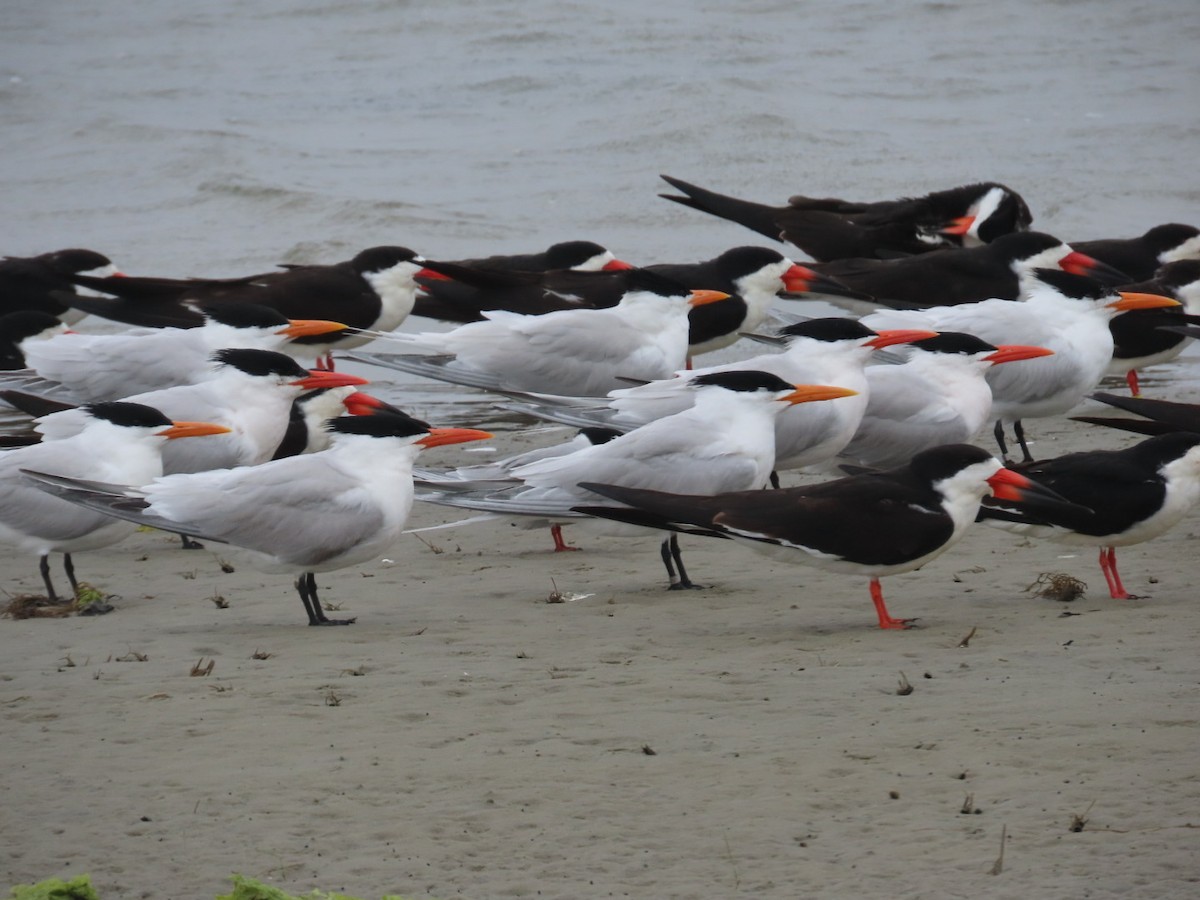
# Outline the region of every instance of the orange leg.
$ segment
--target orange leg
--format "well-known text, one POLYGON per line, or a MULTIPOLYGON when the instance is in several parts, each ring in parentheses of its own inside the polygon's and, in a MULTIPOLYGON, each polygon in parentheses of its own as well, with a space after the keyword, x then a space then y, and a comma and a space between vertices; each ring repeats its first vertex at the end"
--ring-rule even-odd
POLYGON ((1105 547, 1100 550, 1099 561, 1110 591, 1110 596, 1114 599, 1140 599, 1135 595, 1128 593, 1122 582, 1117 568, 1115 548, 1111 547, 1105 547))
POLYGON ((567 544, 563 538, 561 525, 556 524, 551 526, 551 534, 554 541, 554 552, 573 551, 581 549, 567 544))
POLYGON ((880 582, 877 577, 872 577, 870 581, 870 589, 871 597, 879 619, 879 628, 884 629, 907 629, 911 627, 910 623, 915 622, 917 619, 895 619, 890 616, 885 605, 880 582))
POLYGON ((1136 398, 1141 396, 1138 375, 1136 370, 1132 369, 1127 372, 1126 380, 1132 396, 1136 398))

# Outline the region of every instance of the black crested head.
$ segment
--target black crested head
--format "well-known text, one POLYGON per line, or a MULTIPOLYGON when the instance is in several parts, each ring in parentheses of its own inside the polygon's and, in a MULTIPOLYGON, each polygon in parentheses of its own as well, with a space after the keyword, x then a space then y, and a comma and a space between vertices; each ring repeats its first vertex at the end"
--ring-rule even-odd
POLYGON ((824 342, 859 341, 877 336, 877 332, 856 320, 843 317, 824 317, 812 319, 786 326, 777 333, 782 338, 807 338, 824 342))
POLYGON ((680 282, 664 275, 641 268, 628 270, 625 282, 627 292, 644 292, 666 297, 690 297, 690 289, 680 282))
POLYGON ((693 377, 689 383, 694 387, 716 386, 732 391, 750 393, 764 391, 773 393, 791 390, 795 387, 774 374, 756 370, 731 370, 704 374, 693 377))
POLYGON ((610 428, 599 426, 586 426, 579 431, 594 445, 604 444, 620 436, 623 432, 610 428))
POLYGON ((61 326, 63 324, 57 317, 45 312, 34 310, 22 310, 0 316, 0 341, 15 343, 61 326))
POLYGON ((1028 230, 1033 218, 1031 212, 1021 195, 1004 185, 995 182, 979 186, 983 189, 981 196, 991 189, 997 188, 1004 192, 1002 198, 993 211, 975 230, 981 242, 990 243, 1005 234, 1028 230))
POLYGON ((237 369, 248 375, 263 377, 273 375, 294 378, 304 378, 310 373, 292 358, 280 352, 252 349, 226 348, 215 352, 210 358, 221 365, 237 369))
POLYGON ((769 248, 753 246, 743 246, 730 249, 716 257, 715 262, 721 273, 731 281, 755 273, 768 266, 777 264, 785 260, 784 255, 776 250, 769 248))
POLYGON ((363 250, 354 257, 351 264, 355 271, 361 274, 375 274, 392 268, 400 263, 417 261, 418 254, 411 249, 399 246, 378 246, 363 250))
POLYGON ((43 254, 36 258, 44 261, 56 270, 65 274, 79 274, 112 265, 111 259, 93 250, 77 248, 70 248, 43 254))
POLYGON ((930 484, 934 484, 952 477, 968 467, 994 458, 989 452, 973 445, 963 444, 949 444, 922 451, 914 456, 909 465, 910 470, 917 478, 930 484))
POLYGON ((156 408, 136 403, 119 401, 88 404, 81 408, 96 419, 101 419, 122 427, 159 428, 172 425, 172 420, 156 408))
POLYGON ((945 331, 939 333, 935 336, 910 343, 911 347, 935 353, 972 355, 984 352, 995 352, 998 348, 974 335, 966 333, 945 331))
POLYGON ((1200 235, 1200 229, 1190 225, 1177 223, 1167 223, 1150 228, 1142 237, 1143 241, 1160 253, 1175 249, 1187 241, 1200 235))
POLYGON ((1049 249, 1064 245, 1062 240, 1046 233, 1033 231, 1024 231, 1000 235, 987 245, 1008 259, 1016 261, 1027 259, 1049 249))
POLYGON ((1079 275, 1052 268, 1038 268, 1033 271, 1033 275, 1037 281, 1050 287, 1060 294, 1070 299, 1088 301, 1097 301, 1113 295, 1113 291, 1097 280, 1084 275, 1079 275))
POLYGON ((328 420, 325 427, 327 431, 333 434, 362 435, 381 438, 392 437, 412 437, 429 433, 431 425, 397 410, 379 410, 366 415, 344 416, 328 420))
POLYGON ((545 253, 545 264, 547 269, 569 269, 581 265, 594 258, 607 252, 606 248, 594 242, 588 241, 569 241, 557 243, 549 247, 545 253))
POLYGON ((209 320, 235 328, 250 328, 285 327, 289 320, 283 314, 272 308, 256 304, 244 303, 223 303, 217 302, 205 303, 195 303, 195 308, 209 320))

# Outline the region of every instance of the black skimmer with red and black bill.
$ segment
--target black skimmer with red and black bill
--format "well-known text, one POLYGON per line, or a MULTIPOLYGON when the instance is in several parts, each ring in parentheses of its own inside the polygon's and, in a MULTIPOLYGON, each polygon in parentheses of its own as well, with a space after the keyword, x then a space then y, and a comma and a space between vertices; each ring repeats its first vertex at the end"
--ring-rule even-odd
POLYGON ((1136 599, 1124 587, 1117 568, 1115 547, 1135 545, 1159 536, 1177 524, 1200 500, 1200 433, 1175 433, 1152 437, 1132 447, 1114 451, 1086 451, 1014 467, 1018 471, 1077 506, 1009 512, 1002 499, 986 501, 980 517, 991 525, 1020 534, 1081 546, 1099 546, 1100 564, 1113 599, 1136 599))
MULTIPOLYGON (((654 264, 642 269, 670 278, 691 289, 716 290, 731 294, 731 300, 721 305, 696 307, 689 315, 691 356, 733 344, 741 332, 754 330, 760 326, 778 295, 794 299, 813 293, 868 301, 869 297, 788 259, 776 250, 760 247, 734 247, 709 260, 684 264, 654 264)), ((425 294, 418 297, 415 313, 442 320, 468 322, 482 320, 484 311, 500 309, 534 316, 562 309, 613 307, 629 288, 632 270, 598 272, 552 271, 540 273, 480 270, 469 271, 439 262, 428 265, 448 277, 434 280, 421 278, 425 294)))
POLYGON ((66 325, 59 319, 50 313, 39 310, 22 310, 0 316, 0 370, 8 372, 26 368, 24 345, 43 340, 65 333, 66 325))
POLYGON ((1121 290, 1161 294, 1178 300, 1183 307, 1153 311, 1135 311, 1114 319, 1110 324, 1114 342, 1113 358, 1108 370, 1108 374, 1125 376, 1131 392, 1135 397, 1141 393, 1137 374, 1139 369, 1168 362, 1176 358, 1193 338, 1200 336, 1177 328, 1200 322, 1200 284, 1200 260, 1188 259, 1169 263, 1159 268, 1152 279, 1124 286, 1121 290))
POLYGON ((1023 419, 1061 415, 1069 411, 1098 385, 1112 356, 1112 338, 1108 325, 1112 317, 1133 309, 1153 309, 1178 306, 1177 301, 1158 295, 1117 292, 1089 278, 1051 269, 1039 269, 1023 279, 1024 302, 994 299, 974 303, 909 310, 882 310, 863 318, 864 323, 875 328, 923 327, 972 334, 992 344, 1019 344, 1053 349, 1053 354, 1018 365, 993 367, 985 375, 992 391, 992 410, 997 420, 995 435, 1003 456, 1008 454, 1004 438, 1004 423, 1012 423, 1026 462, 1032 459, 1021 423, 1023 419))
POLYGON ((100 484, 87 480, 59 477, 56 472, 26 471, 27 476, 56 497, 118 519, 228 544, 245 552, 251 564, 267 573, 291 573, 311 626, 346 625, 355 619, 328 619, 318 596, 315 575, 380 557, 399 540, 413 503, 412 464, 422 449, 492 437, 489 433, 472 429, 438 428, 404 415, 380 411, 371 415, 340 417, 329 422, 333 445, 324 451, 267 462, 261 465, 161 477, 140 485, 100 484))
POLYGON ((850 258, 886 258, 917 254, 948 247, 968 247, 990 242, 1004 234, 1028 229, 1033 217, 1021 196, 1003 185, 991 182, 971 184, 931 193, 921 197, 863 203, 831 198, 790 197, 787 206, 770 206, 719 194, 668 176, 660 176, 683 195, 659 194, 665 199, 739 223, 771 239, 791 242, 819 262, 850 258))
POLYGON ((49 574, 49 553, 64 553, 64 567, 75 596, 79 591, 70 554, 111 545, 134 530, 101 514, 88 512, 38 491, 20 472, 25 468, 47 469, 81 478, 141 483, 163 474, 161 451, 169 439, 222 434, 230 430, 225 426, 202 422, 173 421, 160 411, 142 404, 118 402, 88 405, 80 410, 82 425, 76 436, 0 452, 0 494, 5 500, 0 506, 0 542, 40 556, 40 571, 49 601, 60 602, 49 574))
POLYGON ((204 380, 212 370, 211 355, 219 349, 236 348, 284 351, 293 356, 296 341, 309 336, 335 334, 346 330, 345 324, 320 320, 290 320, 272 308, 254 304, 200 304, 204 325, 194 328, 161 328, 114 334, 72 333, 27 343, 23 352, 28 370, 0 376, 0 384, 80 402, 115 400, 136 394, 204 380))
POLYGON ((74 248, 56 251, 29 257, 0 257, 0 314, 25 310, 37 310, 51 314, 69 323, 80 320, 83 314, 76 314, 54 294, 61 291, 70 296, 76 294, 75 276, 89 276, 104 278, 119 275, 117 268, 107 256, 91 250, 74 248))
POLYGON ((622 522, 749 543, 755 549, 792 562, 807 563, 826 570, 869 576, 880 629, 907 628, 913 620, 892 618, 886 608, 878 578, 920 568, 957 542, 976 518, 982 499, 990 494, 1038 508, 1064 502, 1024 476, 1005 468, 985 450, 959 443, 927 450, 915 456, 908 465, 884 472, 855 475, 829 482, 771 491, 744 491, 711 496, 692 496, 588 482, 579 486, 632 508, 628 509, 581 504, 576 511, 622 522))
MULTIPOLYGON (((544 272, 554 270, 597 271, 616 271, 632 268, 632 265, 616 257, 610 250, 593 241, 573 240, 553 244, 544 251, 528 254, 494 255, 480 258, 445 261, 451 265, 492 270, 544 272)), ((437 273, 427 273, 425 277, 436 277, 437 273)))
POLYGON ((1141 281, 1151 279, 1163 265, 1184 260, 1200 260, 1200 229, 1188 224, 1170 223, 1152 227, 1140 236, 1127 239, 1106 239, 1072 242, 1071 247, 1128 274, 1132 280, 1141 281))
MULTIPOLYGON (((86 301, 78 307, 96 315, 130 324, 157 327, 166 316, 171 325, 186 314, 177 308, 186 301, 229 304, 252 303, 272 307, 290 319, 320 319, 344 322, 350 328, 337 334, 297 338, 297 343, 311 345, 314 356, 330 350, 361 346, 372 338, 358 333, 363 330, 388 332, 400 325, 413 310, 417 287, 416 276, 422 272, 425 259, 406 247, 382 246, 364 250, 348 261, 335 264, 293 266, 265 274, 232 279, 178 279, 131 277, 100 279, 76 277, 75 282, 119 299, 86 301)), ((195 312, 193 320, 198 325, 202 317, 195 312)))
MULTIPOLYGON (((839 386, 794 384, 766 372, 729 370, 682 379, 695 404, 678 413, 657 420, 604 443, 534 461, 511 470, 509 481, 457 485, 442 478, 428 485, 436 490, 418 495, 420 500, 486 512, 530 517, 532 527, 583 522, 597 528, 598 523, 571 512, 573 506, 599 500, 578 485, 580 481, 598 478, 607 483, 708 495, 732 491, 764 488, 775 465, 775 420, 787 407, 853 398, 855 392, 839 386)), ((689 580, 676 540, 667 537, 660 552, 673 590, 698 587, 689 580)), ((605 524, 601 533, 640 537, 643 532, 605 524)))
POLYGON ((490 390, 544 391, 579 396, 599 396, 628 382, 623 379, 652 380, 667 377, 684 366, 688 352, 688 310, 694 306, 729 300, 727 293, 705 290, 689 290, 674 280, 643 270, 631 270, 625 296, 612 308, 562 310, 541 315, 526 315, 500 310, 488 312, 484 321, 465 324, 447 332, 399 333, 380 336, 386 342, 404 345, 417 355, 352 353, 350 358, 419 375, 490 390))
POLYGON ((1138 419, 1086 416, 1072 417, 1073 420, 1148 435, 1158 435, 1179 432, 1200 433, 1200 404, 1185 403, 1133 397, 1123 397, 1107 393, 1096 393, 1091 398, 1145 418, 1138 419))
POLYGON ((871 365, 865 371, 868 386, 866 410, 852 438, 831 462, 839 465, 848 463, 872 469, 887 469, 905 464, 919 452, 939 445, 971 442, 991 416, 992 394, 986 375, 993 366, 1053 355, 1053 351, 1043 347, 1009 344, 993 345, 971 334, 943 330, 935 336, 908 343, 899 351, 908 358, 898 365, 871 365))
POLYGON ((903 308, 918 308, 972 303, 993 298, 1012 300, 1019 299, 1022 279, 1037 268, 1057 268, 1074 274, 1087 276, 1111 285, 1130 283, 1131 278, 1077 251, 1053 236, 1039 232, 1020 232, 1001 236, 991 243, 976 247, 938 250, 917 256, 891 260, 849 259, 812 265, 814 269, 872 297, 881 305, 903 308))

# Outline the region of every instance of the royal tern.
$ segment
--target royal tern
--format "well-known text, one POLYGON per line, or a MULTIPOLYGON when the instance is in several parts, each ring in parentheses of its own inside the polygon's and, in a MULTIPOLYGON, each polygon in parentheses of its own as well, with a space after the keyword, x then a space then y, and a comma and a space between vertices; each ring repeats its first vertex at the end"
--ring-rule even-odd
MULTIPOLYGON (((775 465, 774 419, 787 406, 854 396, 854 391, 834 386, 791 384, 774 375, 755 371, 732 371, 698 375, 687 380, 688 390, 695 395, 693 406, 681 412, 662 418, 601 444, 589 446, 569 454, 546 458, 512 469, 513 486, 494 484, 475 492, 457 491, 419 494, 417 499, 481 511, 533 517, 532 528, 547 522, 561 526, 580 519, 570 511, 576 505, 599 502, 597 498, 578 486, 581 481, 601 480, 631 487, 647 487, 705 495, 764 487, 775 465)), ((661 554, 668 573, 670 590, 695 587, 684 569, 676 541, 664 540, 661 554)), ((612 533, 610 524, 602 533, 612 533)), ((615 533, 628 534, 627 528, 615 533)))
POLYGON ((659 194, 662 198, 739 223, 773 240, 786 240, 805 251, 814 259, 824 261, 855 257, 878 258, 921 253, 945 247, 968 247, 991 241, 1003 234, 1027 229, 1033 217, 1021 196, 1000 183, 979 183, 933 192, 922 197, 863 203, 830 198, 791 197, 785 207, 771 206, 733 198, 663 175, 664 179, 684 195, 659 194))
POLYGON ((988 452, 969 444, 939 446, 916 455, 908 465, 885 472, 857 475, 820 484, 769 491, 745 491, 714 496, 690 496, 588 482, 581 486, 633 509, 580 506, 581 512, 629 523, 746 542, 757 550, 794 562, 807 563, 826 570, 869 576, 880 629, 907 628, 913 620, 891 618, 884 603, 879 577, 918 569, 957 542, 976 517, 982 498, 988 494, 1035 505, 1058 502, 1029 479, 1001 466, 988 452))
POLYGON ((627 291, 615 308, 567 310, 538 315, 523 315, 502 311, 487 312, 485 321, 470 323, 444 333, 394 334, 385 336, 389 341, 405 344, 417 353, 436 354, 432 357, 391 354, 351 354, 353 359, 447 381, 489 389, 548 391, 577 396, 599 396, 623 384, 622 379, 650 380, 663 377, 684 366, 688 349, 688 310, 693 306, 727 300, 729 295, 715 291, 689 291, 670 279, 637 270, 627 291))
POLYGON ((244 551, 252 565, 267 573, 291 573, 311 626, 351 624, 355 619, 328 619, 318 597, 315 575, 374 559, 399 540, 413 503, 412 464, 422 448, 489 438, 491 434, 471 429, 435 428, 405 415, 377 413, 331 419, 332 446, 324 451, 272 461, 257 466, 160 477, 141 486, 97 483, 56 477, 54 472, 28 472, 46 491, 78 505, 132 522, 225 543, 244 551))
POLYGON ((993 366, 1050 355, 1054 352, 1042 347, 1015 345, 992 345, 970 334, 942 330, 937 336, 910 343, 905 349, 908 358, 900 365, 877 365, 866 367, 868 403, 856 433, 831 463, 851 463, 873 469, 888 469, 906 464, 918 452, 945 444, 970 442, 989 419, 993 397, 985 375, 993 366))
POLYGON ((1108 326, 1110 318, 1126 310, 1177 306, 1178 302, 1161 296, 1116 292, 1088 278, 1043 268, 1025 280, 1024 302, 996 299, 969 304, 914 310, 883 310, 862 318, 871 327, 923 327, 969 333, 993 344, 1019 344, 1044 347, 1054 351, 1052 355, 1013 366, 992 367, 986 375, 993 395, 992 410, 997 419, 995 434, 1003 456, 1008 453, 1004 440, 1004 423, 1012 423, 1026 461, 1032 459, 1020 420, 1065 414, 1097 386, 1112 356, 1112 339, 1108 326))
POLYGON ((95 404, 81 408, 82 427, 76 436, 0 452, 0 541, 40 556, 40 571, 49 601, 59 602, 50 577, 48 556, 53 552, 64 553, 64 568, 74 593, 78 590, 71 553, 107 546, 121 539, 134 529, 103 514, 85 511, 38 490, 20 471, 27 468, 46 470, 85 479, 141 483, 162 474, 161 448, 169 439, 227 433, 227 427, 203 422, 173 422, 159 411, 141 404, 117 402, 95 404))
POLYGON ((1136 599, 1124 587, 1117 569, 1115 548, 1137 544, 1157 537, 1176 525, 1200 500, 1200 433, 1175 433, 1152 437, 1124 450, 1080 452, 1015 467, 1020 472, 1078 506, 1013 513, 984 507, 983 518, 991 525, 1019 534, 1080 546, 1100 547, 1100 562, 1112 599, 1136 599))

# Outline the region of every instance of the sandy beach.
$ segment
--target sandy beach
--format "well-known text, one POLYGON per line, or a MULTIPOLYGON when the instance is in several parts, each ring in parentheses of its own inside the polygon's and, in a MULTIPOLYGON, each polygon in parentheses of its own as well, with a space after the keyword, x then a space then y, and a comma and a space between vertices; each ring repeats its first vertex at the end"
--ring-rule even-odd
MULTIPOLYGON (((95 618, 0 620, 0 703, 5 729, 5 883, 87 872, 104 897, 201 898, 221 892, 234 871, 301 893, 318 887, 373 898, 390 891, 423 897, 1186 897, 1197 889, 1196 632, 1200 629, 1191 553, 1200 523, 1195 514, 1161 540, 1120 552, 1124 581, 1143 600, 1110 601, 1092 551, 1026 542, 982 525, 924 570, 884 581, 892 614, 921 617, 918 629, 878 631, 864 581, 770 561, 741 546, 693 537, 684 541, 690 569, 705 591, 667 593, 654 546, 590 538, 581 553, 551 553, 548 533, 489 523, 407 537, 386 560, 320 577, 324 599, 359 619, 352 628, 310 629, 287 578, 257 574, 229 552, 182 552, 171 536, 144 531, 109 551, 78 555, 80 577, 121 596, 113 613, 95 618), (1025 589, 1043 572, 1065 572, 1088 582, 1087 595, 1069 604, 1039 598, 1025 589), (548 603, 554 590, 578 598, 548 603)), ((1030 424, 1039 456, 1132 442, 1134 437, 1057 419, 1030 424)), ((7 592, 38 591, 35 560, 4 553, 7 592)), ((499 453, 555 438, 517 429, 497 435, 499 453)), ((414 527, 457 517, 418 503, 414 527)), ((463 449, 426 454, 449 465, 463 449)))

